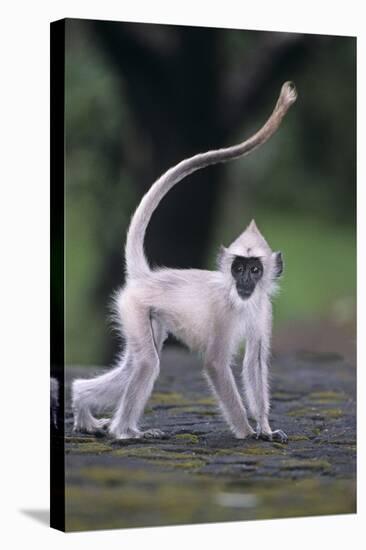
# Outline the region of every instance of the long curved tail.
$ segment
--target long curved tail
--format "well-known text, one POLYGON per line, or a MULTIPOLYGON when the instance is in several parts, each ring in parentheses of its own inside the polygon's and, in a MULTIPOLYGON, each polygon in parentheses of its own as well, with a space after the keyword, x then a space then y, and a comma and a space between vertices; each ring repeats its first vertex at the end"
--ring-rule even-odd
POLYGON ((128 278, 136 278, 145 276, 151 271, 144 253, 144 239, 147 227, 153 213, 162 199, 174 185, 192 173, 210 165, 228 161, 246 155, 266 142, 276 131, 279 127, 283 118, 292 104, 296 101, 297 95, 296 88, 292 82, 284 82, 275 107, 271 115, 261 129, 248 139, 240 144, 226 148, 205 152, 184 160, 171 168, 156 181, 142 199, 133 216, 128 231, 125 251, 126 257, 126 269, 128 278))

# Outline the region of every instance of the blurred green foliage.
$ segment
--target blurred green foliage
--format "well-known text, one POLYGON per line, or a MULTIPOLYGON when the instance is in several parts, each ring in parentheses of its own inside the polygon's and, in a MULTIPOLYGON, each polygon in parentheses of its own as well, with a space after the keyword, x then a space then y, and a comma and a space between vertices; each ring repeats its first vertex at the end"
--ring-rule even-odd
MULTIPOLYGON (((355 39, 320 37, 310 35, 304 39, 305 52, 291 60, 299 98, 278 135, 255 154, 226 168, 206 253, 206 265, 213 268, 219 244, 229 244, 253 217, 273 248, 284 251, 286 270, 275 307, 276 319, 283 323, 316 315, 320 318, 332 317, 343 323, 352 322, 355 312, 356 277, 355 203, 356 199, 355 166, 355 39)), ((123 76, 116 69, 97 37, 88 27, 79 22, 67 26, 66 47, 66 207, 65 211, 66 315, 66 363, 103 364, 112 357, 114 342, 108 321, 108 297, 123 280, 123 247, 128 223, 139 196, 135 165, 151 162, 152 150, 130 107, 123 76)), ((224 81, 225 70, 243 65, 242 73, 252 57, 259 56, 257 70, 269 71, 265 61, 258 54, 271 33, 222 30, 216 69, 223 87, 235 84, 224 81)), ((231 142, 242 140, 266 118, 278 88, 267 89, 255 112, 246 112, 233 132, 231 142)), ((248 73, 248 80, 259 76, 248 73)), ((140 92, 150 94, 148 87, 140 92)), ((166 49, 172 47, 168 39, 166 49)))
MULTIPOLYGON (((275 300, 276 319, 283 322, 299 319, 305 319, 319 316, 332 315, 337 322, 351 322, 355 311, 356 271, 356 250, 355 229, 349 224, 341 226, 319 219, 289 213, 281 214, 258 209, 255 218, 257 223, 264 235, 269 235, 272 248, 283 252, 285 264, 284 275, 281 280, 279 293, 275 300)), ((221 237, 225 237, 225 229, 223 228, 221 237)), ((232 238, 228 237, 225 244, 232 238)))
POLYGON ((90 362, 98 364, 103 363, 106 354, 105 347, 111 338, 108 320, 108 304, 101 308, 97 295, 98 284, 105 276, 105 270, 109 267, 106 258, 116 245, 120 251, 120 270, 123 271, 123 247, 126 229, 133 205, 133 187, 129 173, 125 171, 120 159, 124 141, 128 139, 130 122, 127 107, 120 101, 118 81, 113 71, 92 40, 85 35, 80 27, 80 33, 67 34, 66 63, 66 101, 65 106, 66 136, 65 255, 65 275, 66 361, 76 363, 90 362))

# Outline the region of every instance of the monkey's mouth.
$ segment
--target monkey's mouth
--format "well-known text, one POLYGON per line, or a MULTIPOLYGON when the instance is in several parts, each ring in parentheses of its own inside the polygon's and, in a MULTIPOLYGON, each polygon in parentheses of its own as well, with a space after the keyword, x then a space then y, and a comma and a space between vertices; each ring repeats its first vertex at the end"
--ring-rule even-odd
POLYGON ((240 297, 245 300, 246 299, 248 299, 252 294, 254 289, 245 287, 237 287, 237 291, 240 297))

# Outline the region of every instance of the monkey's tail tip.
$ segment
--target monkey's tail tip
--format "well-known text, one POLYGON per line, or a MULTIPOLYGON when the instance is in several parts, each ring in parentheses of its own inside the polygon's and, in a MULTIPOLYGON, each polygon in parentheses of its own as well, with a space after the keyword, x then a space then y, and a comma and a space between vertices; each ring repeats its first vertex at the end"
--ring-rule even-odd
POLYGON ((279 101, 287 110, 296 100, 297 98, 297 92, 295 84, 291 81, 286 81, 282 86, 279 101))

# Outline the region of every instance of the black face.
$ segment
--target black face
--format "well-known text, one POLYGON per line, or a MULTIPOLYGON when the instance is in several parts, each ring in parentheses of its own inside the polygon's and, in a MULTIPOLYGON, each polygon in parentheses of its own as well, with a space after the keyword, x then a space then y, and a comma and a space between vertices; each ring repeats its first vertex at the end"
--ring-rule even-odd
POLYGON ((231 272, 235 280, 238 294, 243 299, 248 299, 252 294, 258 282, 262 277, 263 273, 263 266, 261 261, 259 258, 251 257, 247 258, 247 257, 236 256, 231 266, 231 272))

